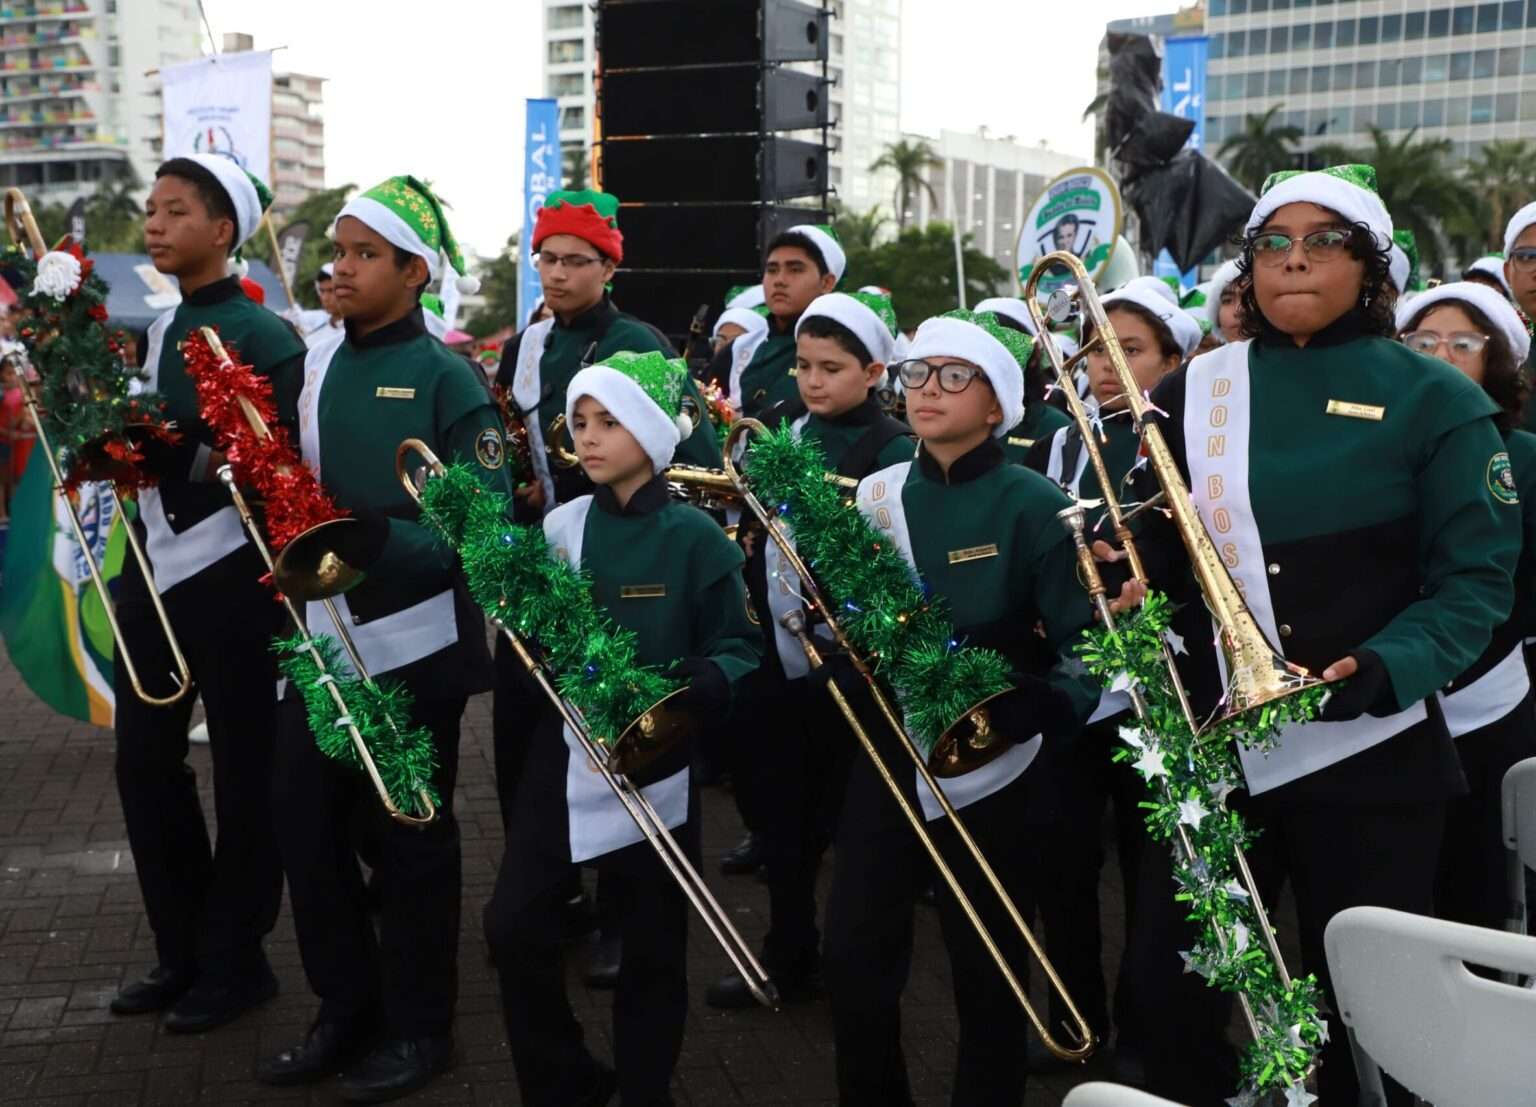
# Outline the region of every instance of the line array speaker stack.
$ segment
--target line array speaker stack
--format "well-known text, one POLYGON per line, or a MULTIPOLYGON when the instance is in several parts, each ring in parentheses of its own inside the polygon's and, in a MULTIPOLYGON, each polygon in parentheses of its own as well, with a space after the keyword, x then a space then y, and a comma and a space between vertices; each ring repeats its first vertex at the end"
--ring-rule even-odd
POLYGON ((825 221, 827 205, 827 14, 820 4, 793 0, 601 0, 597 5, 597 158, 602 187, 620 198, 625 251, 615 298, 622 308, 672 334, 682 333, 701 304, 717 315, 728 287, 759 281, 762 248, 775 234, 797 223, 825 221), (819 63, 818 72, 801 72, 786 63, 819 63), (810 197, 811 206, 785 204, 810 197))

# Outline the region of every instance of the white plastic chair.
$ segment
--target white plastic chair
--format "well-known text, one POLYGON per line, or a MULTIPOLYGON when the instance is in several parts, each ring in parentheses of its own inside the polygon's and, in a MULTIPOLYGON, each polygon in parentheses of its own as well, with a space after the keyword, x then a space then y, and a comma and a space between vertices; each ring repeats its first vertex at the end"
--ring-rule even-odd
POLYGON ((1091 1082, 1077 1086, 1068 1092, 1063 1102, 1063 1107, 1182 1107, 1175 1102, 1124 1086, 1105 1082, 1091 1082))
POLYGON ((1536 870, 1536 757, 1517 762, 1506 773, 1502 783, 1502 826, 1508 861, 1508 901, 1511 906, 1505 929, 1518 934, 1529 934, 1526 895, 1526 868, 1536 870))
POLYGON ((1440 1107, 1484 1107, 1531 1103, 1536 1079, 1536 992, 1473 975, 1464 962, 1516 974, 1536 974, 1536 938, 1427 918, 1376 907, 1354 907, 1339 913, 1328 924, 1324 940, 1341 1018, 1353 1038, 1362 1091, 1361 1103, 1383 1102, 1379 1066, 1420 1097, 1440 1107))

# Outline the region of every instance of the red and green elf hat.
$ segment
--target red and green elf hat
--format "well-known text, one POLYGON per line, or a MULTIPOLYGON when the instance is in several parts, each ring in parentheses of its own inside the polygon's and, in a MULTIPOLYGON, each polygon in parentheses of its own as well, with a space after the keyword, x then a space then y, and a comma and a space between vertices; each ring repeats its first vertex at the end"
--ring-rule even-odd
POLYGON ((545 239, 553 235, 568 234, 585 240, 616 264, 623 259, 623 237, 618 228, 618 198, 608 193, 586 189, 573 191, 565 190, 550 193, 539 211, 531 241, 532 249, 537 251, 545 239))

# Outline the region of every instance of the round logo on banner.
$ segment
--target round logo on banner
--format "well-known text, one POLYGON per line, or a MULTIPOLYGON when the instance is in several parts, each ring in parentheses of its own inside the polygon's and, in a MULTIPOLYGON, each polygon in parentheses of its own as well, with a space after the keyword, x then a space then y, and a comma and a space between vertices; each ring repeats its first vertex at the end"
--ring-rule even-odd
MULTIPOLYGON (((1114 255, 1124 222, 1119 189, 1105 171, 1091 166, 1069 170, 1048 183, 1027 214, 1017 247, 1020 285, 1028 280, 1038 259, 1052 252, 1069 251, 1081 259, 1095 283, 1100 281, 1114 255)), ((1069 282, 1069 274, 1063 271, 1046 275, 1037 286, 1042 298, 1069 282)))

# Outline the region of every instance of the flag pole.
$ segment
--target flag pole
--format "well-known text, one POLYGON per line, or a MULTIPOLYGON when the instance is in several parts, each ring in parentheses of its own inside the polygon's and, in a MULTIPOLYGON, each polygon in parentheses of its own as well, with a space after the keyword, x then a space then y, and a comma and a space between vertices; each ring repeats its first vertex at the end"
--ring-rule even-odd
POLYGON ((290 306, 296 309, 297 305, 289 280, 275 229, 269 212, 263 212, 262 223, 266 230, 269 244, 272 250, 273 268, 276 272, 290 306))

